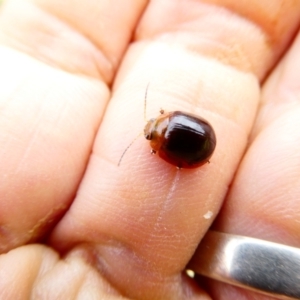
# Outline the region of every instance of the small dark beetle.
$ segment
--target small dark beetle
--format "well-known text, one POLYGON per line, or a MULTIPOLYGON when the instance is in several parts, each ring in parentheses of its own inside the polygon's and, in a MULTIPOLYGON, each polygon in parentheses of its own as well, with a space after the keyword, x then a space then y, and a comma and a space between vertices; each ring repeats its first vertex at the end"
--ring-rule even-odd
MULTIPOLYGON (((159 116, 148 121, 144 129, 144 135, 147 140, 150 140, 151 152, 152 154, 157 153, 164 160, 180 169, 183 168, 196 168, 208 162, 214 151, 216 144, 216 137, 212 126, 204 119, 192 114, 177 111, 166 113, 161 109, 159 116)), ((140 135, 140 133, 129 145, 122 154, 118 163, 119 167, 126 152, 140 135)), ((148 84, 145 92, 144 111, 144 118, 146 121, 146 109, 148 84)))
POLYGON ((150 119, 146 125, 144 131, 145 138, 150 141, 150 145, 152 149, 152 153, 157 153, 162 159, 179 168, 196 168, 208 162, 216 146, 216 137, 212 126, 205 120, 197 116, 179 111, 165 113, 161 109, 161 115, 155 119, 150 119))

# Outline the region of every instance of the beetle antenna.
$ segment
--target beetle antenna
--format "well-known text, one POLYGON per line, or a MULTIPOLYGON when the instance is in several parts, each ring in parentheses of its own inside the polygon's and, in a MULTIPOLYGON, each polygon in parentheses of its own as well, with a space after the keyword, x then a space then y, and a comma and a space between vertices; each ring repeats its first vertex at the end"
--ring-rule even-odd
MULTIPOLYGON (((125 149, 122 154, 119 160, 118 165, 119 167, 124 156, 128 150, 132 145, 143 133, 144 132, 140 132, 131 142, 125 149)), ((147 121, 146 116, 147 100, 147 95, 148 89, 150 82, 149 82, 146 87, 144 103, 144 119, 146 123, 147 121)))
POLYGON ((132 145, 143 133, 144 132, 140 132, 131 142, 125 149, 122 154, 119 160, 118 165, 119 167, 120 165, 122 160, 127 151, 132 145))
POLYGON ((146 108, 147 104, 147 96, 148 88, 150 83, 150 81, 147 85, 145 93, 144 106, 144 121, 147 122, 146 114, 146 110, 147 106, 146 108))

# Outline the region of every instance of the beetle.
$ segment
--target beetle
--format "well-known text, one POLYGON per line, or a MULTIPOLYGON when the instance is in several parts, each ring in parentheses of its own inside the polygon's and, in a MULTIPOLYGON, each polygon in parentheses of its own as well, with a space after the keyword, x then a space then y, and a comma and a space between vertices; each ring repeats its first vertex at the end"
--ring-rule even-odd
POLYGON ((150 140, 151 152, 156 153, 164 160, 180 169, 183 168, 196 168, 208 162, 214 151, 216 144, 216 138, 215 133, 211 125, 206 120, 195 115, 179 111, 170 112, 166 113, 161 109, 160 114, 157 118, 149 120, 144 129, 144 135, 147 140, 150 140))
MULTIPOLYGON (((151 151, 152 154, 157 153, 162 159, 178 168, 178 169, 185 168, 191 169, 196 168, 208 162, 214 151, 216 146, 216 136, 213 127, 204 119, 198 116, 188 113, 180 111, 166 112, 161 109, 160 114, 157 118, 153 118, 148 121, 144 129, 144 135, 146 139, 150 141, 151 151)), ((119 166, 124 155, 137 138, 141 135, 139 134, 124 151, 119 161, 118 166, 119 166)), ((146 120, 146 104, 147 94, 149 83, 145 91, 144 116, 146 120)))

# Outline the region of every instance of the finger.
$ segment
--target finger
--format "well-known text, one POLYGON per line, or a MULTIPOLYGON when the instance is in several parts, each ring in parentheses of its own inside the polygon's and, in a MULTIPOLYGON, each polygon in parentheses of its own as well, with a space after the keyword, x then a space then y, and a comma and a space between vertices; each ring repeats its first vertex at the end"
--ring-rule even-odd
POLYGON ((131 37, 132 31, 145 5, 145 0, 134 1, 130 0, 122 1, 99 1, 91 0, 83 2, 77 1, 69 2, 56 0, 52 1, 46 0, 9 0, 5 2, 0 22, 1 30, 0 41, 47 63, 72 73, 81 74, 95 77, 110 83, 115 74, 116 69, 131 37))
POLYGON ((281 50, 286 46, 296 27, 296 16, 293 9, 287 5, 284 9, 284 16, 273 31, 268 25, 275 13, 272 9, 263 11, 264 18, 260 18, 259 28, 255 22, 255 8, 246 20, 227 9, 198 2, 171 2, 152 1, 138 28, 135 41, 128 50, 116 80, 113 97, 110 103, 97 138, 91 160, 75 201, 68 213, 55 230, 51 238, 52 245, 62 251, 70 250, 76 244, 92 243, 95 248, 86 250, 87 255, 97 255, 98 261, 96 267, 107 280, 129 297, 147 299, 184 299, 189 294, 197 298, 202 293, 184 281, 181 273, 196 247, 218 211, 246 145, 255 114, 259 96, 258 78, 262 78, 275 61, 281 50), (145 89, 149 81, 147 117, 156 116, 160 108, 170 111, 179 110, 196 113, 207 119, 214 127, 217 137, 217 147, 210 164, 198 169, 177 171, 175 167, 149 154, 150 146, 141 139, 137 139, 123 158, 121 166, 116 166, 123 151, 143 128, 143 105, 145 89), (280 41, 279 36, 288 20, 290 25, 280 41), (228 49, 244 49, 240 55, 228 49), (267 39, 275 42, 266 44, 267 39), (256 63, 256 58, 261 64, 256 63))
MULTIPOLYGON (((299 130, 300 122, 299 115, 300 111, 299 76, 300 60, 299 56, 300 44, 300 33, 289 52, 272 74, 264 86, 262 96, 262 102, 252 135, 252 143, 244 158, 231 190, 216 224, 216 228, 225 232, 255 237, 296 247, 300 247, 300 190, 299 186, 300 158, 300 134, 299 130)), ((223 288, 212 286, 213 291, 219 291, 215 299, 220 299, 223 292, 238 294, 245 293, 222 284, 223 288)))
POLYGON ((253 141, 244 159, 231 190, 229 197, 218 220, 218 224, 230 232, 241 233, 256 237, 284 243, 299 247, 299 225, 298 221, 300 213, 299 206, 299 195, 300 191, 297 183, 300 164, 298 151, 300 146, 298 125, 299 125, 299 85, 297 79, 300 61, 298 54, 300 46, 300 36, 299 34, 293 46, 282 62, 275 70, 264 86, 261 107, 255 125, 252 136, 253 141))
MULTIPOLYGON (((40 238, 67 209, 75 194, 90 155, 92 145, 109 97, 108 85, 130 36, 129 32, 136 21, 143 2, 136 2, 135 8, 125 17, 122 11, 111 8, 111 17, 106 20, 102 17, 111 5, 106 1, 65 2, 57 1, 5 1, 0 20, 0 62, 1 66, 0 73, 1 84, 0 95, 0 141, 1 145, 0 156, 1 171, 0 192, 0 251, 6 251, 16 246, 40 238), (116 40, 110 33, 116 28, 122 37, 116 40), (101 25, 106 28, 99 37, 95 30, 101 25), (103 43, 107 48, 101 48, 103 43), (90 27, 89 36, 86 34, 90 27)), ((119 5, 126 5, 125 0, 119 5)))
POLYGON ((111 300, 124 299, 119 293, 111 288, 108 283, 101 279, 91 265, 83 262, 78 252, 60 259, 58 254, 51 249, 40 245, 21 246, 20 247, 0 256, 0 297, 3 299, 46 299, 72 299, 86 297, 97 299, 107 299, 111 300))

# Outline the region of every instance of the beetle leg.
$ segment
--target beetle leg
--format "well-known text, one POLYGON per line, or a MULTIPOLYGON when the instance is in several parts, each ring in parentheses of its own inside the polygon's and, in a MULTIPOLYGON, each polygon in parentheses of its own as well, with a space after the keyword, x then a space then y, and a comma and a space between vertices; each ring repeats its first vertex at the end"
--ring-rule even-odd
POLYGON ((176 167, 179 171, 180 170, 182 169, 182 166, 180 162, 176 167))

